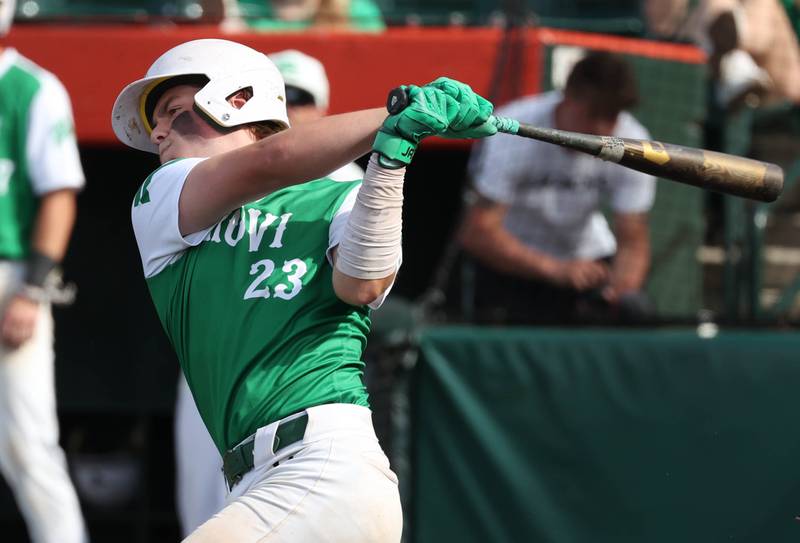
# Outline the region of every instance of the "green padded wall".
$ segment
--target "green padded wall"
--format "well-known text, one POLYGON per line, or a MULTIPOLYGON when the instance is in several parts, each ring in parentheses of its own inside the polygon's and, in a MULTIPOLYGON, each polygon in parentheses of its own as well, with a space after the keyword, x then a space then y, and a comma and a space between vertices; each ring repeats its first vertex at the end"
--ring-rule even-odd
POLYGON ((691 331, 490 329, 447 327, 422 332, 421 353, 412 384, 412 506, 408 530, 414 543, 446 542, 649 543, 704 542, 786 543, 800 540, 800 463, 800 436, 795 427, 800 406, 800 334, 738 331, 703 340, 691 331))

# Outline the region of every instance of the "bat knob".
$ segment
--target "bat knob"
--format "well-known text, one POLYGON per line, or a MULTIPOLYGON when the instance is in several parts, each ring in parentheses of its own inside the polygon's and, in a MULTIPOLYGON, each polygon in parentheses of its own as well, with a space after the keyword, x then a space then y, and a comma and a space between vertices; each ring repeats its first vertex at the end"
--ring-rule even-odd
POLYGON ((397 87, 389 92, 386 105, 387 111, 392 115, 399 113, 409 105, 409 99, 407 91, 401 87, 397 87))

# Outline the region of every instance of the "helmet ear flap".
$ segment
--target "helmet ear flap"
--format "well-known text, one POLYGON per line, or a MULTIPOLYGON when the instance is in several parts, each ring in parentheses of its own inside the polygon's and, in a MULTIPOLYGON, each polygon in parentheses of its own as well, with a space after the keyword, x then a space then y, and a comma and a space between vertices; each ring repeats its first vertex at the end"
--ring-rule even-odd
POLYGON ((286 115, 285 110, 285 93, 282 81, 272 81, 262 72, 254 70, 212 78, 195 96, 195 103, 199 109, 220 126, 228 128, 261 120, 274 120, 285 124, 286 115), (240 91, 248 88, 252 90, 251 96, 241 108, 237 109, 227 99, 240 91))
POLYGON ((221 134, 229 133, 234 131, 239 127, 225 127, 219 124, 204 111, 197 106, 196 102, 193 106, 193 110, 199 117, 216 131, 221 134))

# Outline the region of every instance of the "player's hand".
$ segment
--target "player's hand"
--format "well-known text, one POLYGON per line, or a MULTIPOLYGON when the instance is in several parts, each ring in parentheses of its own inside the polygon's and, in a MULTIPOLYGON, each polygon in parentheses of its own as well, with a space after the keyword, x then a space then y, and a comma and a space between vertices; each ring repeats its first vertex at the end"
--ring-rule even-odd
POLYGON ((561 261, 557 266, 552 275, 552 279, 557 285, 572 288, 579 291, 583 291, 600 287, 606 284, 609 278, 609 269, 606 264, 592 260, 571 260, 569 261, 561 261))
POLYGON ((473 91, 469 85, 446 77, 441 77, 425 86, 439 89, 456 100, 459 105, 458 113, 441 136, 449 138, 480 138, 493 135, 497 132, 497 128, 490 118, 493 112, 493 104, 473 91))
POLYGON ((19 295, 10 301, 0 322, 0 339, 5 346, 12 349, 16 349, 30 339, 33 335, 39 312, 39 303, 30 299, 19 295))
POLYGON ((405 86, 409 99, 409 105, 399 113, 388 117, 383 124, 383 128, 395 133, 404 138, 417 143, 425 137, 441 134, 458 118, 461 107, 456 99, 439 89, 429 86, 420 87, 415 85, 405 86))
POLYGON ((409 104, 403 110, 396 114, 387 117, 380 129, 372 148, 390 163, 397 163, 401 166, 409 164, 419 142, 426 137, 443 133, 459 113, 460 106, 457 100, 441 90, 434 87, 421 87, 410 85, 402 88, 408 93, 409 104))
POLYGON ((620 291, 614 286, 609 284, 604 287, 601 291, 601 295, 603 299, 611 305, 615 305, 618 301, 620 297, 620 291))

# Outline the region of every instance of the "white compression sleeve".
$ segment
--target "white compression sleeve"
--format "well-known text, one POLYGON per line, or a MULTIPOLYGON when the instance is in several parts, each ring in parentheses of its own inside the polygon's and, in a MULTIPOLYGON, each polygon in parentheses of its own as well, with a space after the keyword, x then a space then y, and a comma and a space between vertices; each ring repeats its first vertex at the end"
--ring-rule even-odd
POLYGON ((363 180, 343 233, 337 252, 336 268, 344 274, 354 278, 368 280, 385 278, 395 272, 401 255, 403 187, 405 168, 387 169, 380 166, 374 152, 371 157, 363 180))

